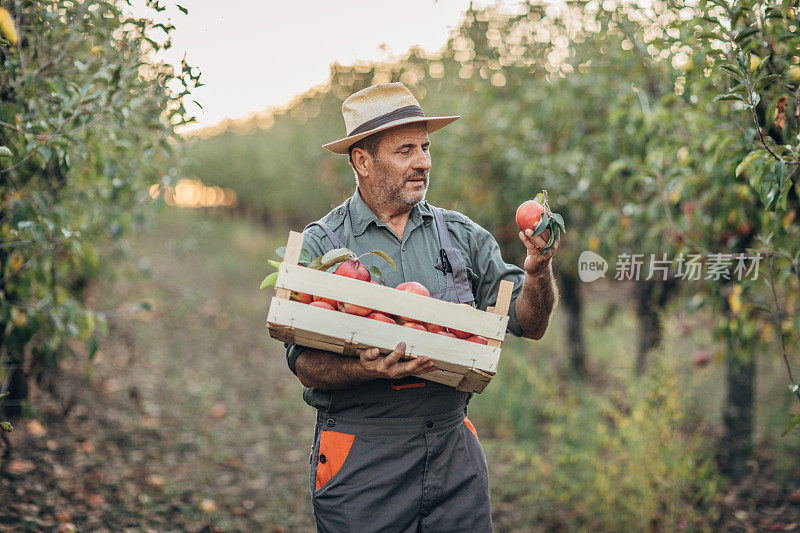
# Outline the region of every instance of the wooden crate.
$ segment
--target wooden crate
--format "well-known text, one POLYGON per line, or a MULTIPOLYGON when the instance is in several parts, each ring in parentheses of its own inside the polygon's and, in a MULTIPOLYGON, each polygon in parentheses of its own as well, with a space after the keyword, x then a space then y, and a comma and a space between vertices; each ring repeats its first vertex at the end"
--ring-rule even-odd
POLYGON ((312 269, 297 264, 302 246, 302 233, 290 232, 284 262, 280 265, 275 294, 271 301, 268 316, 269 336, 288 343, 326 350, 349 356, 357 356, 357 350, 375 346, 384 354, 391 353, 400 341, 407 343, 404 358, 427 356, 436 362, 437 370, 418 377, 448 385, 467 392, 482 392, 496 372, 508 320, 507 313, 513 289, 511 281, 501 281, 496 306, 485 311, 312 269), (416 321, 436 324, 480 335, 489 339, 488 346, 476 343, 308 305, 289 299, 291 291, 302 292, 362 306, 391 315, 408 317, 416 321))

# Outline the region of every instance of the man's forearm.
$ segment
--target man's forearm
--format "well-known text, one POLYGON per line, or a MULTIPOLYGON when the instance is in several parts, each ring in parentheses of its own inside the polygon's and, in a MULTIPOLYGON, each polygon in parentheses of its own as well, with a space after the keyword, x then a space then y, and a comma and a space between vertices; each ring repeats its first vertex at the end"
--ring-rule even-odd
POLYGON ((358 358, 347 357, 327 351, 309 348, 305 348, 298 357, 295 364, 295 368, 298 377, 304 386, 326 390, 332 390, 348 388, 369 380, 358 358))
POLYGON ((516 301, 515 310, 518 322, 523 332, 523 336, 527 338, 538 339, 542 338, 547 328, 550 316, 558 301, 558 290, 552 272, 552 264, 549 260, 545 267, 539 272, 525 274, 522 290, 516 301))

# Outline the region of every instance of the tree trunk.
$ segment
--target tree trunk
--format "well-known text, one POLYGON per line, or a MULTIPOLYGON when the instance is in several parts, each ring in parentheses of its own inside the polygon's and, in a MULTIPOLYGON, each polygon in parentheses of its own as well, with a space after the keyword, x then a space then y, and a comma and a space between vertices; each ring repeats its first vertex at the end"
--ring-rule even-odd
POLYGON ((634 285, 634 295, 636 303, 636 309, 639 322, 637 352, 635 369, 636 375, 642 375, 646 367, 646 360, 648 352, 660 344, 663 334, 663 327, 660 316, 660 312, 666 305, 670 297, 678 285, 673 279, 665 281, 637 281, 634 285))
POLYGON ((753 451, 753 419, 755 376, 755 349, 737 350, 730 345, 726 366, 726 398, 723 412, 724 434, 719 446, 718 461, 722 472, 736 480, 740 479, 748 473, 749 469, 748 463, 753 451))
POLYGON ((560 298, 567 316, 566 339, 570 370, 576 376, 583 377, 586 373, 586 355, 582 327, 582 321, 583 307, 579 289, 580 285, 579 279, 564 272, 559 272, 558 279, 560 286, 560 298))

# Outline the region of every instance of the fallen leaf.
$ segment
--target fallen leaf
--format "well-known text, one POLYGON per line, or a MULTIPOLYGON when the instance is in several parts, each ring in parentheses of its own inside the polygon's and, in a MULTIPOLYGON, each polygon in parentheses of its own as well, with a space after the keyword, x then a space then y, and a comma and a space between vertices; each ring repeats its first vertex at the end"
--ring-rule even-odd
POLYGON ((27 430, 32 436, 36 437, 40 437, 45 436, 47 432, 44 426, 37 420, 31 420, 27 425, 27 430))
POLYGON ((94 445, 89 441, 84 441, 79 446, 81 451, 87 454, 92 454, 95 450, 94 445))
POLYGON ((211 411, 214 418, 219 419, 225 417, 227 413, 227 408, 224 404, 218 403, 213 406, 211 411))
POLYGON ((99 494, 92 494, 88 496, 87 500, 90 505, 94 507, 98 507, 104 505, 106 502, 105 498, 99 494))
POLYGON ((25 460, 13 460, 8 463, 7 469, 9 473, 17 475, 24 474, 32 470, 36 467, 33 462, 25 460))
POLYGON ((151 474, 147 480, 149 485, 159 489, 163 487, 165 483, 165 479, 163 476, 156 474, 151 474))

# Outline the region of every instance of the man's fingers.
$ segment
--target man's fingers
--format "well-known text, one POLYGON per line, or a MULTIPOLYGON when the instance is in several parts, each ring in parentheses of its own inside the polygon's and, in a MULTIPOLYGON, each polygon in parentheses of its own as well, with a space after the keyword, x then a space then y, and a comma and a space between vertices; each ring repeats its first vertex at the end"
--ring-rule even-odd
POLYGON ((368 361, 372 361, 376 360, 379 356, 380 352, 378 348, 369 348, 361 352, 361 358, 368 361))
POLYGON ((387 355, 385 359, 385 364, 388 366, 397 363, 400 359, 405 353, 406 346, 404 342, 400 342, 397 346, 394 351, 387 355))
POLYGON ((528 234, 532 234, 532 230, 525 230, 525 232, 520 232, 519 236, 525 245, 529 252, 537 252, 546 246, 547 241, 543 239, 542 234, 533 237, 528 234))

